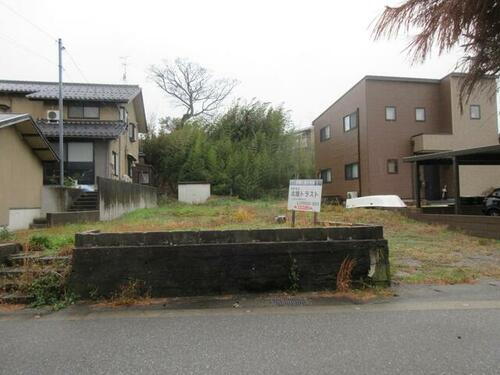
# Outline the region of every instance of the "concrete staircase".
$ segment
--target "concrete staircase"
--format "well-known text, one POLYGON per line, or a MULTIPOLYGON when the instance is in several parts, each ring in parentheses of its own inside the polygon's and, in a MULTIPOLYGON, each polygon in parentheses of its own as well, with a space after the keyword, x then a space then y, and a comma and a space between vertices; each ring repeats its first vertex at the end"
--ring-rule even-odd
POLYGON ((76 199, 68 210, 69 211, 93 211, 98 210, 98 192, 84 192, 76 199))
POLYGON ((0 264, 0 303, 21 304, 27 304, 33 302, 33 296, 29 294, 28 288, 31 281, 36 278, 52 272, 64 273, 72 257, 68 256, 45 256, 31 252, 30 253, 22 252, 7 255, 0 264))

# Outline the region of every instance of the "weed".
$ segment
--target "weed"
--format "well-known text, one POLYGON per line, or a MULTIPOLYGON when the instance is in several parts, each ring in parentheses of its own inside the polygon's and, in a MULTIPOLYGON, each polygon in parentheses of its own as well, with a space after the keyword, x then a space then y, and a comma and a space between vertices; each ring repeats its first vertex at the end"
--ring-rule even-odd
POLYGON ((126 305, 130 305, 143 300, 150 298, 150 294, 146 287, 144 282, 139 280, 130 280, 124 284, 120 286, 119 291, 112 297, 111 302, 116 306, 126 305))
POLYGON ((0 242, 4 242, 12 240, 14 236, 6 227, 0 227, 0 242))
POLYGON ((298 266, 297 261, 295 258, 290 255, 290 266, 289 277, 290 285, 289 289, 293 292, 297 292, 299 289, 300 275, 298 266))
POLYGON ((29 240, 29 249, 32 251, 43 251, 51 248, 51 242, 48 236, 43 234, 36 234, 32 236, 31 236, 29 240))
POLYGON ((33 307, 37 307, 49 305, 55 310, 59 310, 71 304, 73 304, 76 299, 75 295, 68 291, 65 281, 65 276, 55 272, 51 272, 32 281, 28 288, 29 293, 34 296, 34 302, 30 305, 33 307))
POLYGON ((247 222, 251 220, 255 217, 255 214, 248 209, 249 208, 239 207, 235 213, 233 215, 234 220, 240 223, 245 222, 247 222))
POLYGON ((336 287, 337 291, 342 292, 346 292, 351 289, 352 281, 352 272, 356 264, 356 260, 348 257, 346 257, 341 264, 341 265, 336 278, 336 287))

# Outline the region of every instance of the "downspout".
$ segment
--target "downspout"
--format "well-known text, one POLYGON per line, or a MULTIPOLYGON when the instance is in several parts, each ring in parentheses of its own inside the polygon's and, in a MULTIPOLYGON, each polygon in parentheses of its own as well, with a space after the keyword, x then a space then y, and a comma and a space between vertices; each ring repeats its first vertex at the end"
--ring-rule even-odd
POLYGON ((358 178, 359 196, 362 196, 362 186, 361 167, 361 155, 360 134, 360 129, 361 125, 360 116, 359 106, 356 111, 357 123, 357 136, 358 156, 358 178))

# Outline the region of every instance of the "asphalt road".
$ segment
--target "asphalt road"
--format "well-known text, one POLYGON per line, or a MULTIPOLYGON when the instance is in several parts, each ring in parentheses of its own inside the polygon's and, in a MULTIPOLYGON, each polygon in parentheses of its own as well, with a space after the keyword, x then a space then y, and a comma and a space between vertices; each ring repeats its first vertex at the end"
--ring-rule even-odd
POLYGON ((0 317, 0 374, 7 374, 474 374, 500 374, 500 300, 494 299, 459 301, 433 299, 425 301, 419 298, 381 304, 329 306, 267 307, 228 309, 165 310, 129 309, 95 312, 76 310, 42 316, 37 319, 13 315, 0 317))

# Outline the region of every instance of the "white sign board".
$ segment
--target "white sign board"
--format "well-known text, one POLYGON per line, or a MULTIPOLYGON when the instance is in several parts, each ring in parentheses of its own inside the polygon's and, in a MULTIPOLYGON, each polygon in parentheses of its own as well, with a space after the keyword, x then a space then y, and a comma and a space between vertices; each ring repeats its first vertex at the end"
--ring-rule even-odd
POLYGON ((303 180, 290 180, 288 202, 288 210, 315 212, 320 212, 322 189, 322 179, 305 179, 303 180))

